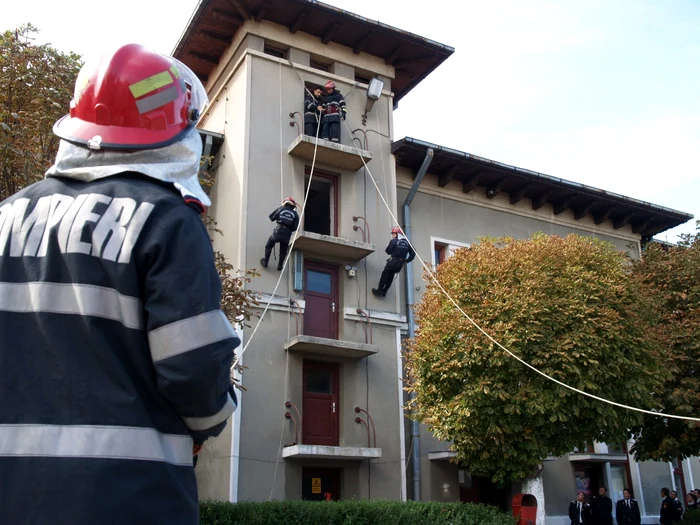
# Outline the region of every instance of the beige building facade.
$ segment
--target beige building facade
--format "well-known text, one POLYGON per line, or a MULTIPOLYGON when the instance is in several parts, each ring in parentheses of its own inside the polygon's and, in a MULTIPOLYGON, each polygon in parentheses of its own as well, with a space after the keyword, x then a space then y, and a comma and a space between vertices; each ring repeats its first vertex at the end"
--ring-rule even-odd
MULTIPOLYGON (((413 426, 404 418, 401 350, 412 320, 406 307, 409 288, 416 303, 425 286, 417 259, 409 277, 404 270, 383 300, 372 295, 386 260, 384 252, 395 217, 412 225, 410 238, 423 259, 432 264, 483 235, 526 237, 536 231, 564 235, 571 232, 600 237, 638 257, 643 239, 688 219, 685 214, 505 165, 410 138, 394 139, 392 116, 400 99, 454 51, 449 47, 320 3, 303 0, 202 0, 174 52, 204 80, 212 103, 200 119, 206 153, 214 156, 210 212, 223 232, 214 242, 236 268, 258 268, 262 273, 249 286, 260 295, 262 319, 242 331, 245 392, 240 392, 240 406, 221 437, 207 443, 196 468, 201 497, 231 501, 279 499, 410 499, 489 502, 507 508, 511 497, 520 487, 499 488, 469 476, 468 469, 452 462, 448 444, 437 442, 426 429, 413 426), (331 79, 345 96, 348 112, 338 145, 303 135, 303 101, 305 89, 322 84, 331 79), (279 274, 274 258, 265 271, 258 262, 274 225, 267 217, 288 196, 307 203, 288 266, 279 274), (368 104, 368 83, 383 83, 379 98, 368 104)), ((547 523, 557 523, 583 475, 613 485, 623 464, 629 483, 646 496, 666 475, 671 486, 673 467, 632 463, 626 454, 598 445, 584 458, 555 458, 545 463, 542 476, 547 523)), ((696 458, 680 465, 686 484, 700 483, 700 465, 696 458)))

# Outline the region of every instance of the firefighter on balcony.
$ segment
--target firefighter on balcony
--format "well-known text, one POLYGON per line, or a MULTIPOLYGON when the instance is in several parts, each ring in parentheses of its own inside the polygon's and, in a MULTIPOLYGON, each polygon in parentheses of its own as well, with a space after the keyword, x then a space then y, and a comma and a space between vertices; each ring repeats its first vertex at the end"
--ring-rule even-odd
POLYGON ((391 231, 392 238, 385 251, 390 256, 381 275, 378 287, 372 289, 372 293, 378 297, 382 297, 386 296, 396 274, 400 272, 405 263, 410 263, 415 257, 415 252, 406 238, 402 233, 400 228, 394 227, 391 231))
POLYGON ((69 114, 57 121, 52 131, 61 139, 55 162, 43 179, 0 203, 0 305, 0 332, 6 342, 0 345, 0 502, 3 523, 23 524, 132 523, 195 525, 199 522, 198 493, 192 458, 207 438, 220 435, 237 404, 230 385, 230 369, 239 340, 219 305, 222 289, 209 236, 200 216, 211 202, 197 180, 203 144, 195 125, 207 101, 206 91, 194 73, 177 60, 130 43, 84 66, 78 75, 69 114))
POLYGON ((282 205, 269 215, 269 220, 278 223, 272 234, 269 238, 265 246, 265 256, 259 260, 261 264, 266 269, 272 251, 276 243, 280 244, 279 258, 277 268, 278 272, 282 270, 284 262, 288 250, 291 234, 297 230, 299 223, 299 217, 295 209, 298 206, 292 197, 288 197, 283 201, 282 205))
POLYGON ((326 94, 323 98, 323 104, 324 112, 322 122, 321 138, 337 143, 340 142, 340 135, 341 119, 346 120, 346 104, 343 96, 332 81, 328 81, 325 85, 326 94))
POLYGON ((316 137, 321 134, 319 132, 323 115, 323 107, 322 105, 323 95, 321 87, 317 87, 311 92, 307 90, 304 101, 304 134, 309 136, 316 137))

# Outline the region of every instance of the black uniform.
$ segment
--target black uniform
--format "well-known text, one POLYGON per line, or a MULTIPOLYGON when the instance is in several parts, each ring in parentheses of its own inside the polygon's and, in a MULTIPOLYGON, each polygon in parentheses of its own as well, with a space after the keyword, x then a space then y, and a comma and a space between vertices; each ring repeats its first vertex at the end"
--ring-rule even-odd
POLYGON ((641 525, 641 516, 638 503, 634 499, 630 498, 629 500, 622 499, 616 502, 616 520, 618 525, 641 525))
POLYGON ((324 112, 322 124, 321 138, 335 142, 340 142, 340 128, 341 118, 345 121, 346 115, 346 106, 344 98, 336 88, 332 93, 324 96, 323 101, 324 112))
POLYGON ((319 134, 318 131, 323 114, 318 110, 318 106, 322 106, 322 102, 316 98, 313 94, 307 92, 304 101, 304 134, 315 137, 319 134))
POLYGON ((384 297, 389 289, 393 281, 395 275, 400 272, 404 264, 412 261, 415 257, 415 253, 408 241, 404 238, 392 239, 385 250, 390 256, 381 275, 378 288, 372 290, 375 295, 384 297))
POLYGON ((674 522, 679 522, 682 520, 683 510, 683 506, 680 500, 676 498, 677 499, 672 498, 674 505, 674 522))
POLYGON ((292 205, 286 204, 279 207, 269 215, 270 220, 278 224, 265 245, 265 255, 260 263, 266 268, 272 251, 276 243, 280 243, 280 250, 277 270, 281 271, 288 249, 289 243, 292 233, 297 230, 299 223, 299 217, 292 205))
POLYGON ((660 512, 660 517, 659 521, 661 525, 672 525, 674 520, 675 514, 675 505, 673 499, 670 498, 670 496, 665 496, 663 500, 661 505, 660 512))
POLYGON ((571 525, 592 525, 592 514, 590 504, 583 502, 583 503, 576 500, 571 502, 569 506, 569 517, 571 521, 571 525))
POLYGON ((613 520, 612 515, 612 500, 606 496, 594 496, 592 506, 592 511, 594 519, 596 525, 612 525, 613 520))

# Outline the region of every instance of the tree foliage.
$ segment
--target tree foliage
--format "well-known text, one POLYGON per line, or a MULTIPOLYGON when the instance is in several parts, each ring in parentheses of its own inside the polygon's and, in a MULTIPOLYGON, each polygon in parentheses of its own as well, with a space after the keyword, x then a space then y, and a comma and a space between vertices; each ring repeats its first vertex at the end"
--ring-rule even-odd
MULTIPOLYGON (((652 329, 663 347, 663 365, 670 373, 662 389, 655 393, 664 412, 683 416, 700 417, 698 410, 700 406, 700 231, 694 235, 684 235, 677 247, 666 247, 654 242, 648 245, 641 260, 634 265, 634 274, 644 285, 649 287, 654 306, 660 315, 659 323, 652 329)), ((668 461, 674 458, 700 455, 700 422, 645 416, 642 426, 635 429, 635 444, 631 450, 638 460, 655 460, 668 461)))
POLYGON ((30 23, 13 30, 8 30, 0 35, 0 202, 26 186, 41 179, 54 160, 58 139, 52 132, 53 123, 66 113, 72 96, 75 78, 81 66, 80 56, 74 53, 64 53, 48 45, 35 45, 32 38, 39 32, 30 23))
MULTIPOLYGON (((564 238, 537 235, 528 240, 482 239, 478 245, 459 250, 436 269, 439 281, 465 312, 505 347, 550 376, 589 393, 638 407, 657 408, 652 392, 657 391, 665 375, 659 361, 659 345, 645 333, 655 314, 643 289, 630 278, 629 261, 611 245, 595 239, 571 235, 564 238)), ((620 442, 627 438, 629 429, 642 421, 638 414, 608 405, 565 389, 523 366, 478 332, 431 281, 416 311, 419 329, 406 354, 408 389, 416 394, 412 415, 427 426, 441 440, 452 441, 458 459, 475 475, 489 476, 496 482, 519 480, 533 474, 548 455, 560 456, 593 441, 620 442)))
MULTIPOLYGON (((0 35, 0 202, 25 187, 43 178, 45 172, 54 161, 59 140, 52 132, 53 123, 67 113, 73 93, 74 82, 82 63, 81 57, 74 53, 64 53, 48 45, 37 45, 32 41, 39 30, 29 23, 13 30, 8 30, 0 35)), ((216 266, 222 282, 222 292, 221 309, 232 323, 242 326, 250 319, 251 310, 257 303, 255 295, 246 287, 257 274, 254 270, 235 271, 223 254, 217 251, 215 255, 216 266)), ((221 234, 212 219, 204 218, 210 232, 221 234)), ((203 174, 206 184, 211 185, 213 179, 207 168, 203 174)), ((208 166, 212 159, 203 159, 202 164, 208 166)))

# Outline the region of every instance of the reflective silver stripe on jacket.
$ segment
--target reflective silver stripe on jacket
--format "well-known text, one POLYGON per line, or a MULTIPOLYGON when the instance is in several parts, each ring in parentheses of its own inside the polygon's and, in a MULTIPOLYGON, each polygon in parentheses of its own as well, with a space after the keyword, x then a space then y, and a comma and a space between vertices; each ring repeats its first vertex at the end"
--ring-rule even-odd
POLYGON ((0 424, 0 457, 52 457, 135 460, 157 461, 186 466, 192 466, 192 440, 189 436, 164 434, 150 428, 106 426, 45 425, 29 424, 0 424))
POLYGON ((236 405, 230 395, 227 393, 227 399, 225 404, 219 412, 211 416, 205 417, 200 417, 182 418, 190 430, 196 431, 207 430, 227 420, 235 410, 236 405))
POLYGON ((148 337, 152 359, 155 362, 215 343, 230 338, 235 337, 235 333, 230 323, 221 310, 215 310, 175 322, 150 331, 148 337))
POLYGON ((118 321, 126 327, 134 329, 141 329, 143 325, 142 318, 142 307, 139 299, 121 294, 112 288, 81 284, 39 282, 19 283, 0 282, 0 310, 13 312, 28 313, 48 312, 53 313, 100 317, 118 321))

